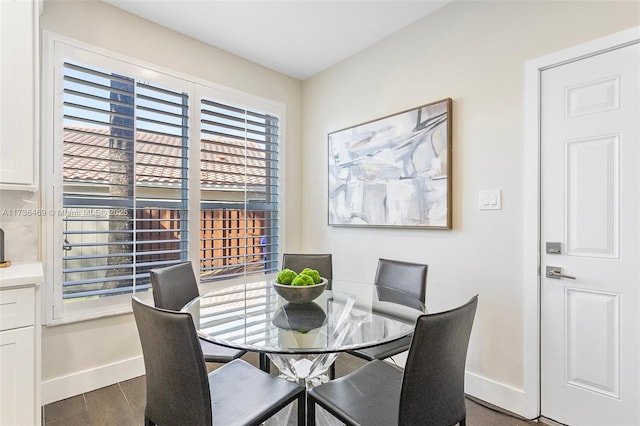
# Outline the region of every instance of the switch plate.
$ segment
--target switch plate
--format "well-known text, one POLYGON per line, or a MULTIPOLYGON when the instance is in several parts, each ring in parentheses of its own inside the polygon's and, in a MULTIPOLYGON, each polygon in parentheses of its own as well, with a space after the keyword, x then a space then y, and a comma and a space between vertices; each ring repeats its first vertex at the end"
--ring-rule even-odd
POLYGON ((483 190, 479 192, 479 210, 494 210, 502 208, 501 190, 483 190))

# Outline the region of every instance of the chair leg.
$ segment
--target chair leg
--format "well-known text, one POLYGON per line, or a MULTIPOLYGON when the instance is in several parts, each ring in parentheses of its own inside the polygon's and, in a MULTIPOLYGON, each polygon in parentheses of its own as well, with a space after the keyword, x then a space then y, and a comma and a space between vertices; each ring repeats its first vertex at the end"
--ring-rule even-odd
POLYGON ((336 375, 336 371, 335 362, 330 366, 329 371, 329 379, 331 380, 335 379, 336 375))
POLYGON ((263 371, 267 372, 268 374, 270 371, 270 360, 266 354, 260 352, 259 357, 259 368, 263 371))
POLYGON ((297 400, 298 406, 298 417, 297 424, 301 426, 305 425, 306 417, 306 403, 307 405, 306 391, 305 391, 300 394, 300 395, 297 400))
POLYGON ((314 401, 307 397, 306 400, 307 404, 306 415, 306 425, 309 426, 315 426, 316 422, 315 405, 316 405, 314 401))

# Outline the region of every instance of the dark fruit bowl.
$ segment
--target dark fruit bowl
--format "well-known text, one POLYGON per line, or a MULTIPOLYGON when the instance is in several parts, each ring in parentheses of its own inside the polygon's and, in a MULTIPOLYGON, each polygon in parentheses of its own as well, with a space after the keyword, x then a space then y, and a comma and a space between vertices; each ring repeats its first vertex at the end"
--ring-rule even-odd
POLYGON ((327 279, 321 277, 321 282, 317 284, 308 286, 295 286, 280 284, 274 281, 272 283, 273 287, 280 297, 291 303, 301 304, 310 302, 320 296, 325 290, 327 283, 327 279))

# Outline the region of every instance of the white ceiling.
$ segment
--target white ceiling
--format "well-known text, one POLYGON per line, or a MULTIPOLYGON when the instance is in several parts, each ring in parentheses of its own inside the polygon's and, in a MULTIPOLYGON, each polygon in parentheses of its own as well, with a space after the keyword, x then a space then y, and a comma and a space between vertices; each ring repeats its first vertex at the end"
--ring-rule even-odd
POLYGON ((284 1, 256 0, 103 0, 112 5, 189 36, 295 78, 303 80, 348 57, 434 11, 452 0, 290 0, 284 1))

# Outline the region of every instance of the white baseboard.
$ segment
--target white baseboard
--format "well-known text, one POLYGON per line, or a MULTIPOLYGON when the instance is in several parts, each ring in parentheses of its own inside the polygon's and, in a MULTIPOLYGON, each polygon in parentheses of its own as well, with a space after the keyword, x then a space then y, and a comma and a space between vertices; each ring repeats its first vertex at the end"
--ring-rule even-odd
MULTIPOLYGON (((528 419, 535 419, 540 414, 530 412, 531 403, 527 400, 528 397, 523 390, 496 381, 467 371, 465 377, 465 392, 469 395, 499 407, 528 419)), ((529 396, 529 398, 535 398, 535 396, 529 396)))
POLYGON ((63 376, 44 381, 42 383, 42 404, 44 405, 107 386, 123 381, 140 376, 145 374, 144 363, 142 356, 132 358, 63 376))
MULTIPOLYGON (((528 419, 538 418, 539 414, 535 408, 536 397, 526 395, 525 391, 496 381, 477 374, 465 371, 465 393, 471 396, 528 419)), ((404 352, 385 361, 401 367, 405 366, 407 356, 407 352, 404 352)))
MULTIPOLYGON (((145 374, 143 357, 139 356, 114 363, 82 371, 48 380, 42 382, 42 401, 43 405, 47 404, 140 376, 145 374)), ((527 403, 527 396, 523 390, 496 381, 467 371, 465 378, 465 392, 474 397, 505 409, 526 418, 531 419, 537 417, 538 413, 528 413, 527 407, 531 405, 527 403)))

